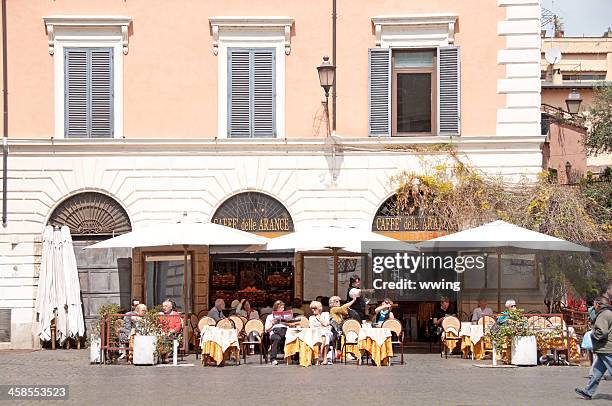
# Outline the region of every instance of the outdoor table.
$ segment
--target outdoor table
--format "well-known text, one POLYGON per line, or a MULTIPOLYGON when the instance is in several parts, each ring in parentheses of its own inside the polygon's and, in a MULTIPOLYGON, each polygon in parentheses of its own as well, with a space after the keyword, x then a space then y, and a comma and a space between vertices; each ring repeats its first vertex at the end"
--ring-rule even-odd
POLYGON ((233 352, 238 360, 240 350, 239 347, 238 335, 235 329, 221 329, 223 328, 209 326, 203 329, 201 333, 200 345, 202 352, 202 365, 205 366, 207 362, 207 357, 209 357, 216 362, 217 366, 220 366, 223 362, 225 353, 228 351, 233 352))
POLYGON ((569 339, 567 336, 567 332, 563 331, 558 335, 544 339, 538 336, 536 337, 538 350, 542 353, 547 350, 549 351, 568 347, 568 343, 569 341, 568 362, 580 362, 580 350, 573 328, 569 327, 569 339))
POLYGON ((392 335, 390 329, 386 328, 376 328, 362 327, 359 332, 358 341, 359 350, 361 354, 365 351, 369 352, 372 360, 377 366, 386 365, 390 365, 390 359, 393 355, 392 344, 392 335))
POLYGON ((324 337, 326 330, 322 328, 288 328, 286 332, 285 339, 284 353, 287 365, 291 356, 299 352, 299 362, 300 366, 307 367, 312 365, 313 361, 318 360, 320 347, 324 344, 324 337))
POLYGON ((459 334, 461 338, 461 351, 467 359, 468 349, 471 353, 473 359, 477 359, 479 360, 484 358, 484 337, 483 339, 484 330, 482 325, 474 324, 467 322, 462 322, 459 334))

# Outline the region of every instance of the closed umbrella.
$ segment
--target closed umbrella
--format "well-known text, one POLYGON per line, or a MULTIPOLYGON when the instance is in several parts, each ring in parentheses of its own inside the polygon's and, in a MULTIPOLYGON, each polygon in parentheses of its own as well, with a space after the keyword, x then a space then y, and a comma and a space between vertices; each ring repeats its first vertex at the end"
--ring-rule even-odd
POLYGON ((53 276, 53 226, 46 226, 43 233, 42 244, 42 254, 36 303, 36 310, 38 314, 39 328, 39 333, 41 341, 49 341, 51 338, 51 322, 54 316, 54 294, 52 294, 52 285, 51 280, 53 276))
POLYGON ((55 292, 55 300, 53 304, 56 309, 57 318, 56 321, 56 326, 57 336, 61 346, 67 337, 67 320, 66 305, 65 282, 65 278, 63 268, 62 237, 59 228, 53 231, 53 262, 51 284, 52 282, 52 288, 55 292))
POLYGON ((63 259, 63 266, 66 284, 65 286, 67 310, 67 336, 71 338, 83 337, 85 328, 81 300, 81 292, 75 255, 69 228, 63 225, 61 228, 63 259))

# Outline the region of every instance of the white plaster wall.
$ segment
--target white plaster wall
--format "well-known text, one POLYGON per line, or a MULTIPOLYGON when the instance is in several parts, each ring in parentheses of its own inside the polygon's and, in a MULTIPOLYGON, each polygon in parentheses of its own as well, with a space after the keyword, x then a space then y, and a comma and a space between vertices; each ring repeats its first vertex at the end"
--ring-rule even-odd
POLYGON ((498 51, 497 63, 506 67, 506 78, 498 79, 497 92, 506 95, 506 107, 498 110, 496 131, 498 135, 537 135, 541 132, 540 123, 540 107, 541 103, 540 72, 539 66, 541 57, 540 18, 540 0, 498 0, 497 4, 505 10, 506 17, 504 21, 499 21, 497 28, 498 35, 506 38, 506 48, 498 51))
MULTIPOLYGON (((431 155, 403 151, 350 151, 336 153, 335 162, 324 142, 318 141, 319 145, 295 148, 280 142, 259 150, 244 147, 221 152, 210 146, 185 145, 155 152, 145 152, 139 147, 125 146, 121 153, 110 153, 102 146, 98 149, 81 145, 62 149, 61 153, 53 147, 37 147, 23 143, 12 147, 10 157, 8 199, 8 228, 0 228, 0 308, 12 308, 12 343, 0 347, 29 348, 37 345, 34 300, 36 293, 40 260, 40 235, 52 210, 68 196, 83 191, 100 191, 113 197, 126 209, 135 230, 151 222, 178 219, 184 211, 201 220, 209 220, 218 206, 230 196, 240 191, 253 190, 270 194, 284 204, 292 216, 296 228, 324 222, 339 222, 369 228, 376 210, 393 191, 389 178, 402 170, 427 173, 435 164, 448 160, 447 154, 431 155)), ((496 138, 495 142, 475 141, 463 136, 457 148, 465 161, 489 173, 515 179, 524 176, 533 178, 541 169, 540 145, 537 138, 496 138)), ((377 140, 368 140, 370 149, 377 140)))

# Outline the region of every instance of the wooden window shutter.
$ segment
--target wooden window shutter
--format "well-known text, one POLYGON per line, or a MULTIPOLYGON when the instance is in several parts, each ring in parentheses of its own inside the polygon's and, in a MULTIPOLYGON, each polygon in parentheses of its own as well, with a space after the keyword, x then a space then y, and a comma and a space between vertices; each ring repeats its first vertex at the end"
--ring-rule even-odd
POLYGON ((275 50, 266 48, 256 49, 237 49, 229 49, 228 74, 228 131, 229 137, 275 137, 275 50))
POLYGON ((229 107, 228 116, 228 129, 230 137, 250 137, 251 132, 250 73, 250 58, 251 54, 249 50, 241 49, 230 49, 228 61, 228 85, 229 89, 228 94, 228 103, 229 107))
POLYGON ((88 71, 87 67, 88 57, 87 49, 75 49, 65 48, 64 54, 65 64, 65 137, 88 137, 88 120, 87 116, 88 110, 88 71))
POLYGON ((460 58, 459 47, 451 46, 449 47, 440 47, 438 50, 439 87, 438 96, 438 127, 440 135, 460 135, 460 58))
POLYGON ((90 56, 91 75, 90 86, 90 137, 113 137, 113 131, 113 56, 112 49, 90 49, 90 56))
POLYGON ((268 49, 255 49, 253 53, 253 115, 252 136, 257 137, 271 137, 275 136, 275 70, 274 50, 268 49))
POLYGON ((391 136, 391 50, 387 48, 371 48, 369 51, 369 76, 368 80, 369 120, 369 135, 374 136, 391 136))
POLYGON ((111 48, 65 48, 65 138, 113 137, 113 109, 114 103, 113 96, 113 54, 111 48))

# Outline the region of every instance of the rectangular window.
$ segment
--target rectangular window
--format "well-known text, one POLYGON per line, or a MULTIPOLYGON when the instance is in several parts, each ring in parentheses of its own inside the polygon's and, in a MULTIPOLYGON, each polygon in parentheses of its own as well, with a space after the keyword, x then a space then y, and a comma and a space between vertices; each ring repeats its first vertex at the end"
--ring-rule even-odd
POLYGON ((268 48, 254 48, 250 49, 238 48, 228 48, 228 137, 244 138, 261 137, 272 137, 276 136, 275 113, 276 94, 275 83, 275 50, 268 48))
POLYGON ((65 111, 64 132, 66 138, 102 138, 113 137, 113 48, 64 48, 64 75, 65 111))
POLYGON ((605 80, 606 75, 604 74, 606 73, 597 73, 585 74, 580 73, 576 74, 564 74, 562 75, 562 79, 566 81, 579 81, 583 80, 586 81, 605 80))
POLYGON ((392 55, 392 135, 411 135, 415 134, 424 135, 433 134, 435 130, 436 92, 435 94, 436 84, 435 64, 436 56, 433 51, 415 51, 393 50, 392 55))

